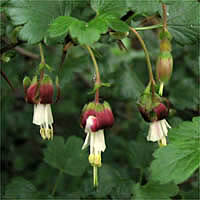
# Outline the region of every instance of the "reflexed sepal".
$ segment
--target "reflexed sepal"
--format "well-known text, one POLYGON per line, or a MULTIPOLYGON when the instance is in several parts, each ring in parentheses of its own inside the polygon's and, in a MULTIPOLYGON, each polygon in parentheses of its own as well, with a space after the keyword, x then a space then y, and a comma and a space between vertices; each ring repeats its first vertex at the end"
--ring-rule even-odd
POLYGON ((23 86, 25 90, 29 87, 31 83, 31 79, 27 76, 25 76, 23 80, 23 86))

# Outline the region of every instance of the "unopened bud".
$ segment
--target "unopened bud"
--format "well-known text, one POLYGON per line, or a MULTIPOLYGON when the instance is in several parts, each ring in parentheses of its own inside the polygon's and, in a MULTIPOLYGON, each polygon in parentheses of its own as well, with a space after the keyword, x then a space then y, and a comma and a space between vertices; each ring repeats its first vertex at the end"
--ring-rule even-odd
POLYGON ((166 52, 161 52, 158 58, 156 67, 156 71, 157 77, 160 82, 167 83, 169 80, 171 76, 173 68, 173 61, 172 56, 170 52, 164 51, 166 52))

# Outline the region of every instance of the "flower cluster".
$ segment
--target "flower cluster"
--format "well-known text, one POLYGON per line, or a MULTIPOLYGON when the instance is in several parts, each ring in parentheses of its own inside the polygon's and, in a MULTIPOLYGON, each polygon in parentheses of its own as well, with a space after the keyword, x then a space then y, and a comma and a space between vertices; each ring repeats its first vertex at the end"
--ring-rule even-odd
POLYGON ((82 149, 83 149, 87 148, 90 144, 90 150, 89 161, 92 166, 95 166, 100 167, 101 165, 101 152, 104 152, 106 148, 104 136, 104 129, 112 126, 114 122, 114 117, 111 109, 109 103, 105 102, 103 104, 99 103, 91 102, 89 104, 85 105, 82 111, 81 118, 81 127, 84 128, 87 135, 84 143, 82 147, 82 149))
POLYGON ((45 139, 53 139, 53 125, 52 127, 53 121, 53 117, 51 109, 51 105, 53 101, 53 92, 54 94, 53 84, 51 78, 46 74, 44 74, 43 78, 40 80, 38 80, 36 75, 32 80, 33 81, 29 81, 29 78, 25 77, 24 82, 24 87, 26 96, 25 97, 26 101, 31 104, 35 104, 34 105, 33 124, 39 125, 40 127, 40 133, 42 138, 45 139))

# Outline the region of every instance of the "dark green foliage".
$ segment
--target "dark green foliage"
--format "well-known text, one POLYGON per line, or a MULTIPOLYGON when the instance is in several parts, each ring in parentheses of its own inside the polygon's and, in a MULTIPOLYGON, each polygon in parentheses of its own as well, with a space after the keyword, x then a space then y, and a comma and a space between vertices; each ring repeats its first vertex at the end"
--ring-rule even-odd
POLYGON ((88 161, 86 152, 81 151, 81 147, 83 143, 83 142, 80 138, 73 136, 70 137, 64 145, 64 139, 61 137, 55 137, 52 142, 49 142, 49 143, 46 150, 44 150, 44 160, 50 165, 60 170, 61 171, 74 176, 79 176, 83 174, 85 170, 85 169, 88 165, 88 161))

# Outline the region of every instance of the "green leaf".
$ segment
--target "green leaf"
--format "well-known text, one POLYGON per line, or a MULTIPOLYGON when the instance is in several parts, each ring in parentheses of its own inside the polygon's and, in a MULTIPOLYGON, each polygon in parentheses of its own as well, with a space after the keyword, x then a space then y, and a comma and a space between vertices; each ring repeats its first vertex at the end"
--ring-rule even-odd
POLYGON ((121 76, 121 78, 119 82, 121 88, 121 92, 124 97, 129 98, 138 99, 141 94, 142 93, 144 89, 144 85, 143 84, 138 77, 135 72, 131 71, 128 67, 121 76), (122 83, 124 84, 121 84, 122 83))
POLYGON ((108 23, 109 27, 111 27, 113 30, 121 32, 128 32, 129 30, 129 26, 124 22, 118 19, 111 19, 107 18, 108 23))
POLYGON ((75 22, 71 24, 70 29, 70 33, 72 37, 73 38, 77 38, 80 44, 87 44, 89 45, 95 42, 100 38, 100 34, 98 30, 92 27, 88 26, 89 25, 85 22, 78 20, 75 21, 75 22))
POLYGON ((155 1, 149 0, 134 0, 130 1, 127 1, 128 5, 128 7, 132 9, 132 10, 138 12, 136 13, 146 14, 150 15, 155 13, 159 11, 161 4, 160 5, 160 0, 153 0, 155 1))
POLYGON ((104 15, 100 15, 96 17, 89 22, 88 25, 90 28, 96 29, 101 33, 106 33, 108 28, 108 24, 106 20, 105 21, 106 16, 104 15))
POLYGON ((129 26, 124 22, 119 19, 118 18, 114 13, 106 13, 98 16, 90 22, 89 21, 89 26, 94 28, 98 29, 100 33, 105 33, 109 27, 116 31, 123 32, 128 32, 129 30, 129 26))
POLYGON ((169 200, 171 196, 172 197, 176 195, 178 191, 178 187, 174 184, 173 183, 165 184, 162 185, 157 182, 148 182, 146 185, 142 186, 138 184, 134 185, 133 190, 133 194, 135 198, 133 199, 144 200, 156 200, 160 199, 169 200))
POLYGON ((152 162, 151 167, 152 175, 152 179, 156 181, 160 181, 162 183, 167 183, 173 181, 178 184, 188 179, 195 171, 200 165, 199 154, 200 156, 200 145, 198 141, 200 140, 199 132, 200 124, 200 117, 196 117, 198 118, 193 118, 192 122, 187 121, 183 122, 176 128, 170 129, 169 134, 169 140, 170 144, 166 147, 161 148, 155 151, 154 156, 156 159, 152 162))
POLYGON ((44 151, 44 160, 50 165, 70 175, 75 176, 81 176, 84 172, 86 168, 88 165, 88 161, 86 152, 81 150, 81 148, 83 143, 82 139, 79 138, 74 136, 69 137, 66 143, 64 143, 64 141, 63 137, 57 136, 59 137, 54 137, 53 141, 49 142, 49 143, 47 147, 44 151))
POLYGON ((128 143, 128 151, 127 153, 132 164, 135 168, 141 168, 143 169, 150 165, 150 163, 152 160, 153 159, 152 154, 154 150, 154 148, 152 144, 151 143, 147 143, 144 139, 143 141, 132 141, 128 143))
POLYGON ((167 5, 168 11, 168 23, 169 31, 177 42, 184 45, 187 44, 193 44, 197 42, 199 38, 199 34, 200 16, 199 17, 200 10, 200 6, 199 2, 195 0, 190 0, 192 1, 187 1, 181 2, 183 1, 177 1, 171 5, 167 5))
POLYGON ((21 177, 15 177, 11 182, 11 183, 6 186, 5 197, 7 199, 30 199, 38 197, 38 193, 37 190, 33 184, 21 177))
POLYGON ((109 87, 112 85, 109 83, 101 83, 99 84, 95 83, 93 90, 87 94, 93 94, 97 91, 96 90, 102 87, 109 87))
POLYGON ((118 171, 115 171, 117 170, 108 165, 104 164, 101 168, 98 169, 99 175, 99 184, 97 190, 97 191, 99 194, 103 194, 105 195, 110 193, 111 191, 117 184, 119 177, 118 171))
POLYGON ((91 0, 90 3, 91 3, 91 7, 99 14, 110 13, 120 16, 121 16, 126 13, 127 9, 126 1, 118 0, 91 0))
POLYGON ((8 15, 10 16, 13 21, 14 25, 20 25, 24 24, 24 25, 19 34, 21 38, 21 39, 26 40, 31 44, 36 43, 42 40, 47 34, 47 30, 52 21, 58 16, 61 15, 68 15, 70 12, 70 6, 66 7, 65 2, 66 1, 53 0, 55 1, 39 1, 15 0, 11 0, 10 5, 7 10, 8 15))
POLYGON ((48 28, 48 32, 49 32, 51 37, 57 37, 67 33, 71 24, 76 20, 72 17, 68 16, 60 16, 54 20, 50 26, 49 30, 48 28))

